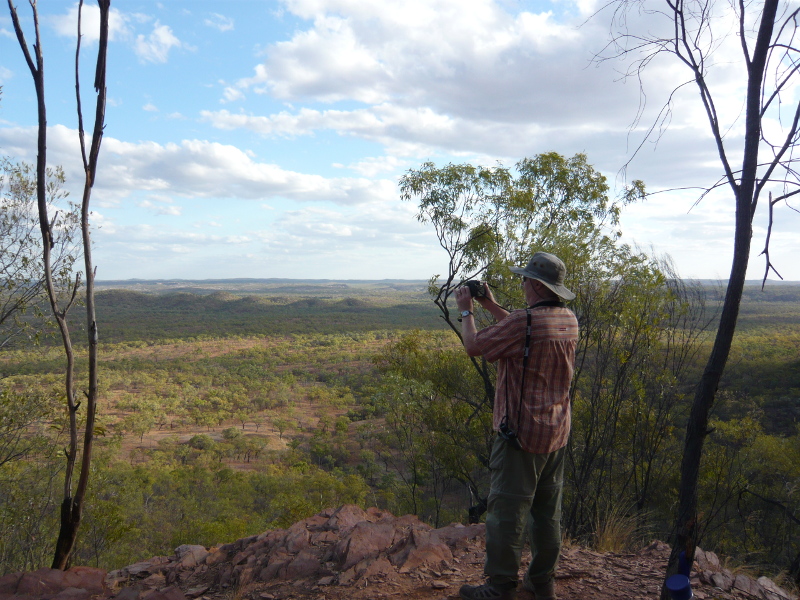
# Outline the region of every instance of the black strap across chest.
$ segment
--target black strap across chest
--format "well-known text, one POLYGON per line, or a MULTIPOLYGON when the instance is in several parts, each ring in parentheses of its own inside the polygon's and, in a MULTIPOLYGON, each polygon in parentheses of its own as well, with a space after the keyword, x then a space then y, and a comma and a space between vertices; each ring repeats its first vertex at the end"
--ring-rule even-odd
MULTIPOLYGON (((530 342, 532 331, 532 323, 531 310, 540 307, 566 307, 565 303, 557 300, 545 300, 537 303, 527 308, 526 313, 527 320, 526 327, 526 333, 523 357, 522 376, 516 423, 517 427, 514 431, 518 431, 522 402, 524 394, 524 388, 527 370, 527 366, 529 358, 530 342)), ((508 395, 509 391, 508 382, 508 369, 506 366, 505 375, 505 414, 501 422, 505 421, 508 425, 509 407, 508 395)))

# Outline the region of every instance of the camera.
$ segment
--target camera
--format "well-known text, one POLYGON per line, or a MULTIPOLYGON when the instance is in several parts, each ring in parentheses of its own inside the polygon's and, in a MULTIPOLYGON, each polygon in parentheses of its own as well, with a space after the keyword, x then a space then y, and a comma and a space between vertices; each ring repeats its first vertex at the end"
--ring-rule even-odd
POLYGON ((500 422, 498 434, 515 450, 522 450, 522 447, 517 435, 508 425, 505 418, 500 422))
POLYGON ((470 294, 472 298, 481 298, 486 296, 486 283, 482 281, 476 280, 467 280, 463 285, 469 288, 470 294))

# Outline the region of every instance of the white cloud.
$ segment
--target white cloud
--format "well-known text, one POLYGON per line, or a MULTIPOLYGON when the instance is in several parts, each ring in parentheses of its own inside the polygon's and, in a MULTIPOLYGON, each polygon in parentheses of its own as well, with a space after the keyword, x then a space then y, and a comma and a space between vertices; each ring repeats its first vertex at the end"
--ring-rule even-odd
POLYGON ((230 31, 234 29, 234 19, 215 13, 211 13, 210 18, 204 19, 204 25, 215 28, 222 32, 230 31))
POLYGON ((149 112, 159 112, 159 110, 154 104, 150 103, 146 103, 146 104, 142 106, 142 110, 149 112))
MULTIPOLYGON (((201 118, 219 129, 247 129, 267 136, 290 138, 311 135, 320 130, 332 130, 343 136, 352 136, 381 144, 388 157, 379 161, 369 159, 350 166, 365 177, 405 167, 405 158, 422 159, 441 154, 490 157, 500 158, 509 163, 540 152, 554 150, 569 155, 579 152, 588 152, 590 160, 600 168, 613 173, 626 162, 628 129, 620 124, 597 122, 570 123, 498 120, 490 118, 470 118, 439 113, 428 108, 402 107, 388 103, 355 110, 317 110, 302 108, 293 113, 286 111, 264 117, 226 111, 201 111, 201 118)), ((708 140, 707 132, 694 133, 695 142, 687 149, 684 138, 671 132, 660 141, 659 156, 668 156, 673 169, 665 174, 661 163, 645 162, 649 169, 647 181, 654 185, 667 185, 667 176, 672 185, 682 185, 703 171, 705 178, 716 176, 715 148, 708 140)), ((643 178, 645 173, 632 168, 631 174, 643 178)))
POLYGON ((410 161, 403 160, 395 156, 381 156, 379 157, 369 157, 356 163, 349 165, 348 168, 355 171, 365 177, 374 177, 382 173, 388 173, 395 172, 399 169, 406 168, 411 166, 410 161))
MULTIPOLYGON (((113 205, 137 191, 184 197, 213 198, 236 198, 254 200, 281 198, 305 202, 328 202, 341 205, 368 204, 397 198, 396 183, 387 179, 372 180, 361 178, 332 178, 286 170, 277 165, 255 161, 245 152, 234 146, 201 140, 191 140, 163 145, 152 142, 129 143, 105 135, 102 148, 102 165, 98 172, 94 196, 101 205, 113 205)), ((48 128, 48 154, 52 163, 64 165, 68 182, 81 181, 81 168, 76 131, 58 125, 48 128)), ((35 127, 20 128, 0 128, 0 147, 10 154, 30 160, 35 154, 35 127)))
POLYGON ((233 244, 238 245, 249 243, 251 239, 241 235, 213 235, 190 232, 183 229, 176 229, 146 224, 138 225, 116 225, 113 232, 114 236, 124 241, 124 245, 146 247, 153 251, 157 252, 160 247, 183 247, 192 246, 198 248, 205 248, 209 246, 220 246, 233 244))
MULTIPOLYGON (((95 43, 99 39, 100 17, 100 11, 98 6, 87 3, 83 5, 81 30, 83 43, 95 43)), ((77 33, 78 5, 76 2, 65 14, 50 16, 47 20, 59 36, 75 37, 77 33)), ((109 41, 115 41, 129 37, 131 33, 128 25, 129 17, 112 7, 109 14, 109 41)))
POLYGON ((311 98, 330 102, 345 99, 377 104, 400 96, 409 106, 443 93, 445 99, 469 90, 475 95, 509 99, 508 88, 531 88, 532 66, 545 66, 555 58, 583 53, 578 41, 582 35, 574 26, 557 23, 549 13, 511 15, 490 0, 414 0, 397 4, 335 1, 287 2, 288 10, 303 18, 313 20, 312 28, 294 34, 291 40, 274 44, 267 50, 265 63, 256 67, 254 76, 240 80, 240 86, 266 91, 279 98, 311 98))
POLYGON ((174 204, 172 198, 161 196, 150 196, 148 199, 137 202, 137 206, 143 208, 156 215, 175 216, 181 216, 183 211, 182 207, 174 204))
POLYGON ((15 35, 10 31, 4 28, 0 28, 0 36, 9 37, 7 38, 14 39, 15 35))
POLYGON ((283 213, 268 230, 261 230, 255 234, 266 246, 266 251, 299 256, 319 255, 321 248, 327 253, 338 255, 342 253, 364 256, 364 249, 401 252, 428 249, 434 236, 431 231, 415 222, 411 204, 391 203, 378 203, 359 210, 348 209, 336 211, 319 207, 309 207, 283 213))
POLYGON ((13 77, 13 73, 10 69, 0 66, 0 84, 4 83, 13 77))
POLYGON ((224 103, 231 102, 243 99, 245 97, 241 90, 233 87, 228 86, 224 89, 223 93, 223 97, 220 101, 224 103))
POLYGON ((173 48, 179 48, 183 46, 181 42, 173 33, 171 28, 156 21, 152 32, 147 36, 139 33, 134 44, 134 50, 137 56, 144 62, 165 63, 168 59, 169 52, 173 48))
MULTIPOLYGON (((246 129, 271 137, 295 138, 326 130, 376 143, 394 159, 451 156, 500 158, 509 163, 525 156, 553 149, 567 155, 585 151, 597 166, 613 174, 627 161, 642 132, 628 130, 641 100, 637 84, 612 83, 619 78, 616 63, 591 64, 591 56, 607 42, 608 28, 598 18, 578 27, 589 4, 552 5, 574 11, 555 18, 551 12, 506 12, 503 4, 489 0, 414 0, 392 4, 359 2, 355 0, 288 0, 287 10, 309 22, 308 28, 297 30, 289 40, 271 44, 253 76, 225 86, 221 103, 241 99, 248 90, 292 101, 300 106, 268 115, 203 110, 200 117, 220 129, 246 129), (302 106, 305 101, 342 102, 343 106, 327 110, 302 106)), ((669 177, 679 172, 683 183, 702 169, 707 178, 710 164, 716 173, 715 148, 707 142, 708 130, 692 89, 684 91, 690 102, 673 116, 672 130, 688 129, 671 144, 665 139, 659 146, 659 167, 676 161, 669 177), (667 146, 676 152, 666 158, 667 146), (687 153, 685 139, 693 140, 687 153)), ((676 65, 657 63, 647 75, 649 98, 659 97, 675 79, 676 65)), ((367 159, 350 166, 365 177, 391 171, 391 164, 367 159)), ((659 106, 651 99, 642 122, 646 124, 659 106)), ((667 175, 662 168, 649 167, 664 182, 667 175)))

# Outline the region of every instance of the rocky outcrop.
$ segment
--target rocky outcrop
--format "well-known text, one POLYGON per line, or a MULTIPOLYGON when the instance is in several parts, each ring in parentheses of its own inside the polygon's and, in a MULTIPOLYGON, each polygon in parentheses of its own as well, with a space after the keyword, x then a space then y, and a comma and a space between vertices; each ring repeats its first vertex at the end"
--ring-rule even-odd
POLYGON ((73 567, 66 571, 44 568, 28 573, 18 573, 10 574, 0 578, 0 600, 8 600, 12 597, 16 600, 88 600, 93 597, 108 596, 110 592, 105 583, 106 571, 88 567, 73 567))
POLYGON ((252 583, 285 580, 314 579, 321 585, 351 585, 363 579, 385 580, 425 567, 440 570, 448 568, 453 560, 452 549, 483 535, 483 525, 452 525, 436 530, 411 516, 397 517, 374 508, 365 511, 353 505, 346 505, 334 510, 326 511, 297 523, 285 530, 270 531, 215 548, 207 553, 193 547, 182 556, 166 561, 155 558, 144 570, 141 563, 109 574, 110 583, 131 582, 144 576, 143 584, 156 575, 162 575, 164 584, 184 584, 204 580, 214 587, 240 586, 252 583), (191 566, 191 556, 197 563, 191 566))
MULTIPOLYGON (((730 593, 730 598, 743 596, 763 600, 796 600, 797 596, 792 595, 778 586, 767 577, 760 577, 756 580, 742 573, 735 574, 726 568, 722 567, 719 559, 715 553, 697 548, 695 553, 694 574, 694 579, 711 586, 725 593, 730 593)), ((702 600, 706 596, 695 594, 702 600)))
MULTIPOLYGON (((483 581, 484 526, 452 524, 435 530, 412 516, 396 517, 384 511, 347 505, 320 513, 284 529, 274 530, 209 549, 198 545, 181 545, 172 556, 155 557, 108 573, 99 569, 76 567, 65 572, 49 569, 0 577, 0 600, 231 600, 278 600, 289 598, 352 600, 413 596, 419 600, 439 600, 456 597, 459 585, 483 581)), ((561 597, 576 600, 647 600, 658 596, 670 548, 665 543, 654 542, 636 554, 598 553, 575 545, 563 549, 555 584, 561 597)), ((697 600, 797 600, 766 577, 756 579, 727 570, 713 552, 697 550, 691 583, 697 600)), ((530 600, 531 595, 521 590, 519 600, 530 600)))

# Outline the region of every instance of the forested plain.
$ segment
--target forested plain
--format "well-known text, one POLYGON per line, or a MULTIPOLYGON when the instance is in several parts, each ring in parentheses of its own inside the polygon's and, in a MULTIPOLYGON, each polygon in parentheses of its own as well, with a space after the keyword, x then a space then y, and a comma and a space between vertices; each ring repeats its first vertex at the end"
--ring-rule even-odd
MULTIPOLYGON (((291 523, 325 508, 347 502, 416 514, 436 526, 466 519, 488 490, 480 455, 463 451, 472 444, 486 445, 487 415, 471 414, 462 395, 475 386, 476 372, 429 296, 428 282, 358 281, 225 280, 200 282, 105 282, 96 296, 101 345, 101 405, 90 494, 73 562, 115 568, 192 543, 210 546, 291 523)), ((796 574, 800 550, 800 284, 747 287, 734 349, 721 388, 702 469, 703 544, 758 572, 796 574)), ((686 358, 685 383, 647 381, 647 372, 631 372, 629 394, 607 394, 620 400, 615 404, 590 403, 583 372, 577 376, 564 517, 568 538, 601 550, 623 551, 656 538, 667 539, 677 492, 678 466, 691 389, 708 351, 711 327, 699 332, 695 349, 686 358), (598 424, 598 407, 616 412, 598 424)), ((0 456, 0 573, 48 565, 57 529, 57 490, 64 431, 59 395, 61 356, 55 339, 44 339, 37 347, 19 342, 0 353, 1 400, 0 456)), ((705 297, 706 326, 712 325, 719 289, 708 281, 697 287, 705 297)))

